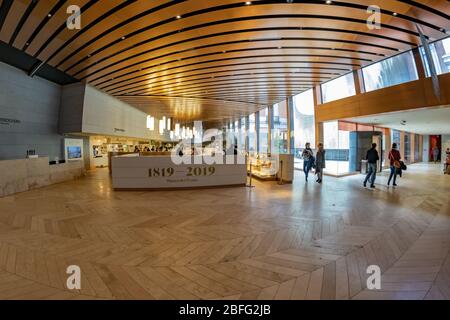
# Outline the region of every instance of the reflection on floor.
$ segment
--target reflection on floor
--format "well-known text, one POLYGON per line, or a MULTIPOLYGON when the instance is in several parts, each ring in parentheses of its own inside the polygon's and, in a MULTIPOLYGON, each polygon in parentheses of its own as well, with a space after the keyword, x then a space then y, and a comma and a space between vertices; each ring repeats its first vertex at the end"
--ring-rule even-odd
POLYGON ((444 176, 438 166, 419 164, 410 166, 396 189, 386 187, 387 172, 378 177, 376 190, 362 188, 362 175, 340 178, 324 177, 324 184, 305 183, 301 172, 297 172, 295 184, 280 186, 273 182, 257 183, 254 189, 223 189, 170 192, 112 192, 106 170, 101 170, 81 180, 52 186, 0 199, 0 299, 83 299, 106 298, 139 299, 436 299, 450 299, 450 176, 444 176), (81 291, 66 290, 66 268, 70 265, 81 266, 81 291), (370 264, 381 267, 381 290, 366 289, 367 268, 370 264))
MULTIPOLYGON (((334 175, 336 176, 349 174, 350 173, 349 166, 349 161, 337 161, 327 160, 326 163, 326 167, 324 171, 325 174, 334 175)), ((303 160, 301 159, 295 158, 294 163, 294 165, 295 169, 299 170, 303 170, 303 160)))

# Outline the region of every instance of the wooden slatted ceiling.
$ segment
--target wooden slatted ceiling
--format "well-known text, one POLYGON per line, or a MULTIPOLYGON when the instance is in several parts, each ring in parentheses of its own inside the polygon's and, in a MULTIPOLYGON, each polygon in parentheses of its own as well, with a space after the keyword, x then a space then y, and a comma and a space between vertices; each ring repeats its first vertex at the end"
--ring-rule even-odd
MULTIPOLYGON (((419 24, 423 31, 431 40, 443 38, 450 29, 450 6, 447 0, 397 1, 393 0, 335 1, 328 5, 325 1, 275 1, 259 0, 247 5, 242 0, 151 0, 110 0, 106 1, 90 0, 69 1, 82 8, 82 30, 68 30, 66 26, 68 0, 14 0, 2 24, 0 39, 57 68, 81 80, 89 83, 151 114, 163 114, 188 119, 216 120, 248 114, 313 86, 384 58, 417 46, 420 42, 415 24, 419 24), (368 5, 379 5, 382 10, 382 30, 368 30, 366 23, 368 5)), ((4 11, 8 0, 0 0, 4 11)))

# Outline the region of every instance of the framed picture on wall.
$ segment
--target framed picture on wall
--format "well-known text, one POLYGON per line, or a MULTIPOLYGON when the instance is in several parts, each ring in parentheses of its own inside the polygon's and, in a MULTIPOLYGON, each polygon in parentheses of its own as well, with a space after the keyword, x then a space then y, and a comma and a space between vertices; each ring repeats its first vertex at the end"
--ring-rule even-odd
POLYGON ((65 150, 65 159, 68 161, 79 161, 83 159, 83 140, 81 139, 66 139, 64 140, 65 150))

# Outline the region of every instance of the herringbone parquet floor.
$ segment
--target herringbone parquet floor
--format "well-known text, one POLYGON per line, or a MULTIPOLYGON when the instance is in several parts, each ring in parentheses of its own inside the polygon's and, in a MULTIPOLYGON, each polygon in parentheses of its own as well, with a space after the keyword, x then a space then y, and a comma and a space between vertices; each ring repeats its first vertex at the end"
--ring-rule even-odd
POLYGON ((362 176, 339 178, 325 177, 323 186, 311 182, 305 184, 302 174, 297 172, 294 185, 279 186, 274 183, 256 183, 256 189, 239 188, 166 192, 112 192, 106 170, 99 170, 80 180, 56 185, 0 199, 0 299, 450 299, 450 176, 442 175, 437 166, 425 164, 411 165, 396 189, 386 187, 386 173, 378 177, 376 190, 362 189, 362 176), (81 266, 81 291, 71 291, 66 288, 66 268, 70 265, 81 266), (366 289, 367 265, 379 265, 382 272, 381 290, 366 289))

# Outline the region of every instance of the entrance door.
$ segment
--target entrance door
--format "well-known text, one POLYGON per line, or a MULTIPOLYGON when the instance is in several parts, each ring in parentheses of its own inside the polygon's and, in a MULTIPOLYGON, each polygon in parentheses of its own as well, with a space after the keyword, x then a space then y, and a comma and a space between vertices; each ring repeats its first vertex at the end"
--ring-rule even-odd
POLYGON ((377 144, 377 148, 376 148, 378 152, 380 159, 380 161, 378 161, 377 166, 380 173, 382 171, 381 158, 383 153, 382 152, 382 136, 380 135, 374 135, 372 138, 372 143, 376 143, 377 144))
POLYGON ((436 162, 440 161, 441 157, 442 150, 441 141, 441 135, 430 135, 430 140, 429 157, 430 161, 435 162, 436 162))

